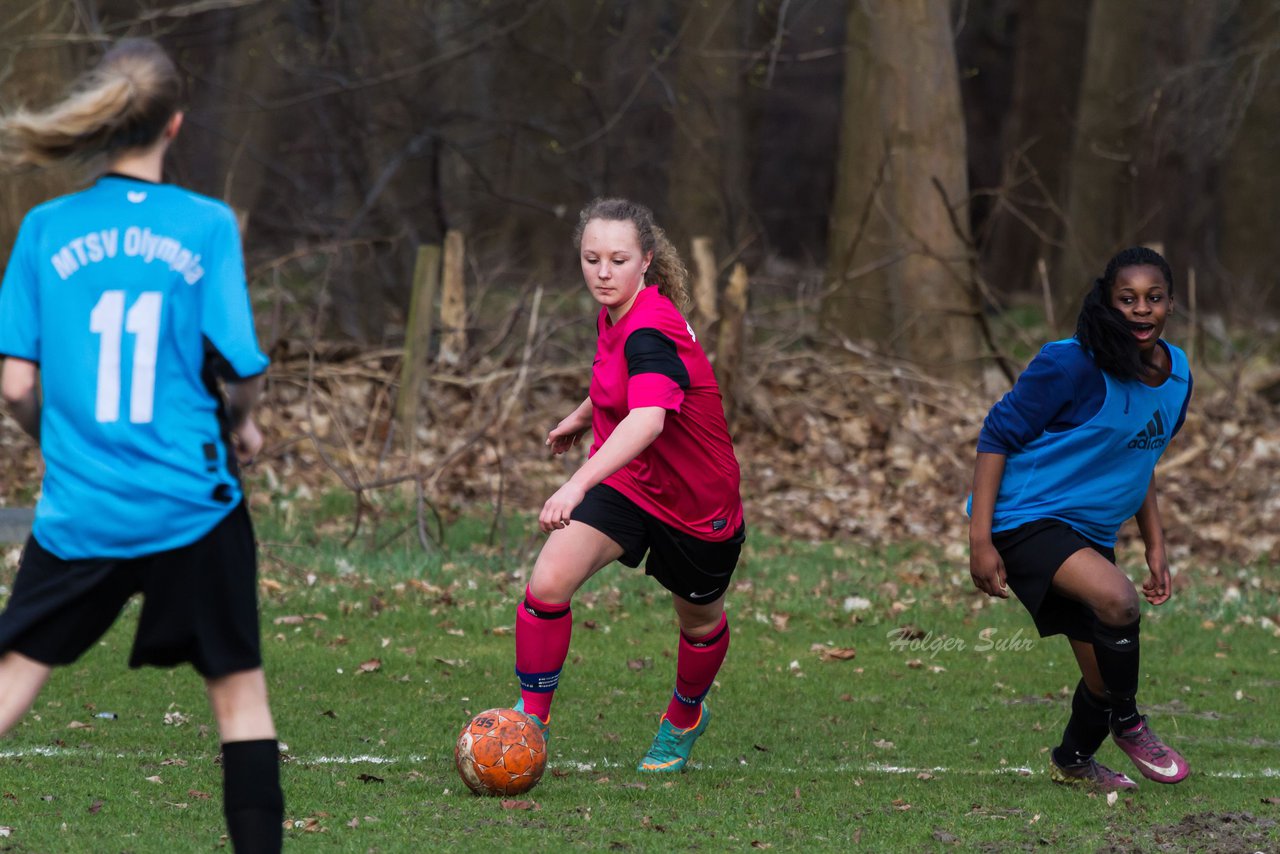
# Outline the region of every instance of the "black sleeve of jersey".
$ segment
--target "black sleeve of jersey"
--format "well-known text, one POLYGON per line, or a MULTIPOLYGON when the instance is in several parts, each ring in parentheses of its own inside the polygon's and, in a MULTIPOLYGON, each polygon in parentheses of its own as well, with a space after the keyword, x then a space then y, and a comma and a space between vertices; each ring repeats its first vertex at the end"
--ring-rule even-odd
POLYGON ((202 368, 202 374, 207 388, 217 397, 216 386, 210 383, 214 377, 229 383, 237 383, 247 381, 261 375, 262 372, 246 376, 239 375, 226 358, 207 336, 202 336, 204 352, 204 362, 202 368))
POLYGON ((679 357, 675 342, 655 328, 641 328, 631 333, 626 340, 624 350, 628 366, 628 376, 634 376, 645 373, 656 373, 667 377, 684 390, 691 384, 687 368, 679 357))

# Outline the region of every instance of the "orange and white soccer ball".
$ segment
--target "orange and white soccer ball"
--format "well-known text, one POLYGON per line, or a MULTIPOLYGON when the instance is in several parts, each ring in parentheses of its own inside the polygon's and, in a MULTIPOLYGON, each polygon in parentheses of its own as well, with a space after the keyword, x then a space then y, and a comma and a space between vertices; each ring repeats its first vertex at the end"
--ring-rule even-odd
POLYGON ((478 714, 470 720, 459 735, 455 749, 455 763, 462 781, 477 795, 517 795, 528 791, 536 785, 545 770, 547 755, 545 740, 537 724, 521 713, 511 709, 490 709, 478 714))

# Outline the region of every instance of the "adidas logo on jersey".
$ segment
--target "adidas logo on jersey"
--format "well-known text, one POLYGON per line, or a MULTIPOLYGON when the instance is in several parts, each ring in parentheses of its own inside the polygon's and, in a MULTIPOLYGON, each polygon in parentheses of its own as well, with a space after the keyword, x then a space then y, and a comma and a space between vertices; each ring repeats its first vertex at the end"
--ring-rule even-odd
POLYGON ((1158 449, 1164 447, 1166 441, 1165 429, 1162 416, 1159 410, 1156 410, 1144 429, 1138 432, 1133 439, 1129 442, 1127 447, 1131 449, 1158 449))

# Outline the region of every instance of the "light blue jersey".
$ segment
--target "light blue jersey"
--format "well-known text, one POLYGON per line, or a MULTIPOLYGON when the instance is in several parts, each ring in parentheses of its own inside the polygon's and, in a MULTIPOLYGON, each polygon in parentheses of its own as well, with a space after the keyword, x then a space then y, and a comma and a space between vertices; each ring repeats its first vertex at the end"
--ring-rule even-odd
POLYGON ((41 443, 46 469, 32 533, 42 546, 62 559, 141 556, 190 544, 208 532, 241 501, 241 488, 231 468, 224 415, 215 379, 245 380, 263 372, 269 363, 257 344, 248 296, 239 232, 233 213, 225 204, 178 187, 108 174, 87 190, 39 205, 23 221, 0 290, 0 354, 39 363, 42 392, 41 443))
MULTIPOLYGON (((1186 405, 1192 383, 1186 354, 1176 346, 1166 345, 1171 358, 1171 376, 1156 388, 1136 380, 1122 381, 1104 373, 1106 397, 1097 413, 1084 423, 1060 432, 1043 432, 1018 451, 1008 455, 992 519, 992 532, 1011 530, 1034 520, 1056 518, 1100 545, 1113 547, 1119 527, 1142 507, 1156 465, 1186 405)), ((1062 344, 1079 346, 1073 339, 1062 344)))

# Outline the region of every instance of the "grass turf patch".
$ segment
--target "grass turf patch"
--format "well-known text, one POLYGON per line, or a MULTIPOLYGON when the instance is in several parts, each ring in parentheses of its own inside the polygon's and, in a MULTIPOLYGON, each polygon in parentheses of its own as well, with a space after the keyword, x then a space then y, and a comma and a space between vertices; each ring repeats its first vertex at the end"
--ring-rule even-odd
MULTIPOLYGON (((452 741, 470 714, 516 701, 511 626, 535 539, 515 525, 504 542, 489 544, 486 520, 451 526, 447 554, 426 555, 402 537, 387 546, 375 531, 341 547, 341 501, 295 525, 262 513, 264 649, 274 712, 289 758, 283 770, 291 850, 488 851, 498 846, 646 851, 775 849, 962 850, 1264 850, 1279 847, 1280 727, 1273 712, 1280 641, 1265 618, 1274 601, 1273 578, 1224 599, 1221 588, 1184 591, 1163 608, 1144 610, 1142 703, 1155 730, 1189 757, 1193 776, 1176 787, 1147 782, 1115 801, 1053 786, 1046 776, 1048 753, 1064 726, 1077 674, 1065 639, 1039 639, 1017 602, 991 603, 969 591, 967 572, 916 546, 880 551, 752 538, 731 596, 732 648, 710 701, 715 716, 688 773, 658 777, 635 772, 672 688, 676 631, 667 594, 639 572, 613 565, 591 581, 574 601, 574 641, 554 709, 550 768, 540 786, 516 802, 473 797, 452 770, 452 741)), ((0 850, 174 852, 224 846, 218 744, 199 680, 190 669, 125 671, 137 604, 88 656, 55 676, 33 710, 0 746, 0 850)), ((1120 750, 1107 744, 1100 761, 1136 776, 1120 750)))

